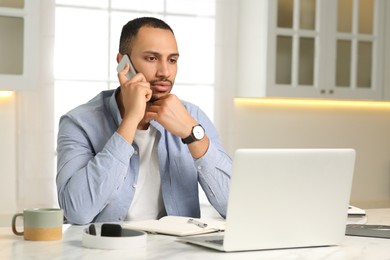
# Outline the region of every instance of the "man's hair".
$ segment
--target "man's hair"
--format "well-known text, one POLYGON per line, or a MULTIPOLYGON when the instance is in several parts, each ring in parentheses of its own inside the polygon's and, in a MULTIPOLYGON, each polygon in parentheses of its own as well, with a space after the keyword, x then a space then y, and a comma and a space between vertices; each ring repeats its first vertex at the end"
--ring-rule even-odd
POLYGON ((119 51, 122 54, 130 54, 131 50, 131 45, 133 40, 136 36, 140 28, 145 27, 157 28, 171 31, 173 34, 173 31, 169 25, 163 21, 159 19, 152 17, 140 17, 142 18, 137 18, 130 21, 126 24, 123 26, 120 38, 119 51))

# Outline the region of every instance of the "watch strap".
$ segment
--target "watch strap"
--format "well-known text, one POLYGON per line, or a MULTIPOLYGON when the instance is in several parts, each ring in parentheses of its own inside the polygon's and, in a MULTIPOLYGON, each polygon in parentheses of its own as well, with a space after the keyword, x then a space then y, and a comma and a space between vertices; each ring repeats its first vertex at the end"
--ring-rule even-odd
POLYGON ((183 143, 185 144, 189 144, 196 141, 196 140, 192 134, 192 132, 189 136, 183 139, 182 140, 183 143))

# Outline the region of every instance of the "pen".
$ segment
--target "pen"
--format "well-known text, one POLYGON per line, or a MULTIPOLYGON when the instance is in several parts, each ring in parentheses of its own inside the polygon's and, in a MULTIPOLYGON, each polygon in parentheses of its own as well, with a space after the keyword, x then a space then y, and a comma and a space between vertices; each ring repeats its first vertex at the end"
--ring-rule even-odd
POLYGON ((189 219, 187 223, 190 223, 195 225, 201 228, 203 228, 207 227, 207 224, 193 219, 189 219))

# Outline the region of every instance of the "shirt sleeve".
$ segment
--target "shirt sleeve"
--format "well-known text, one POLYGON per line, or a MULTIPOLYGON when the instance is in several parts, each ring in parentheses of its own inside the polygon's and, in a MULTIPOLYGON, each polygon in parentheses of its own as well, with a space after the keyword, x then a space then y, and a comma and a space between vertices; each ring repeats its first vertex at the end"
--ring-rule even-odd
POLYGON ((205 155, 195 161, 195 166, 197 169, 199 182, 207 197, 212 206, 217 210, 222 217, 226 217, 229 190, 232 165, 232 160, 225 150, 220 140, 217 130, 213 124, 205 114, 204 112, 199 109, 194 111, 190 111, 200 124, 204 127, 206 135, 207 135, 210 141, 208 149, 205 155))
POLYGON ((218 211, 221 216, 225 218, 227 209, 228 196, 230 184, 231 160, 229 156, 223 152, 215 148, 211 141, 209 148, 206 154, 195 162, 199 177, 199 182, 207 197, 212 206, 218 211))
POLYGON ((69 116, 65 116, 61 118, 58 137, 58 142, 57 153, 58 151, 57 176, 56 180, 58 192, 58 198, 60 207, 64 209, 64 213, 71 223, 80 224, 90 223, 104 208, 110 201, 118 195, 127 173, 129 165, 129 159, 134 152, 134 148, 116 132, 108 139, 102 150, 95 154, 90 138, 77 121, 72 120, 69 116))

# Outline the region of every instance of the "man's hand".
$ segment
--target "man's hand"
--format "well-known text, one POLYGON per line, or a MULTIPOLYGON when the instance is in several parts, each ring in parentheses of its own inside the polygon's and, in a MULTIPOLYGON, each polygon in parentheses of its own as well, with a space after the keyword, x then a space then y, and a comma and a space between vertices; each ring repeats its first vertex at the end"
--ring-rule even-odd
POLYGON ((131 118, 133 120, 137 121, 137 125, 141 121, 144 116, 146 107, 146 103, 150 100, 152 96, 152 91, 149 82, 147 82, 143 74, 139 73, 130 79, 127 79, 125 76, 129 69, 129 65, 126 63, 125 69, 118 73, 119 80, 121 87, 121 101, 123 108, 122 114, 122 118, 125 119, 131 118))
MULTIPOLYGON (((160 97, 149 106, 145 114, 145 120, 147 121, 154 120, 161 124, 166 130, 182 139, 188 137, 191 133, 193 126, 197 125, 198 123, 188 112, 183 105, 179 99, 175 95, 171 94, 167 94, 167 95, 160 97)), ((194 158, 199 158, 205 154, 208 148, 209 142, 207 135, 201 140, 190 144, 189 143, 188 147, 191 153, 194 158)))
POLYGON ((127 79, 125 76, 129 69, 129 65, 126 64, 125 68, 118 73, 118 77, 120 84, 120 94, 117 98, 118 103, 122 118, 122 122, 118 128, 117 132, 129 142, 129 144, 133 142, 136 130, 140 122, 145 116, 146 104, 150 100, 152 96, 152 91, 149 82, 147 82, 143 74, 139 73, 130 79, 127 79))
POLYGON ((188 136, 191 132, 193 126, 198 124, 192 117, 185 108, 181 102, 176 95, 171 94, 167 94, 167 95, 160 97, 151 104, 147 109, 145 115, 145 119, 149 121, 154 120, 161 124, 166 130, 179 137, 184 138, 188 136))

